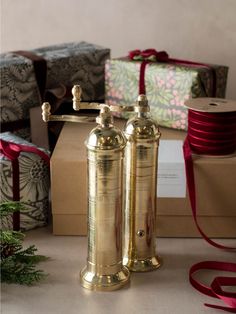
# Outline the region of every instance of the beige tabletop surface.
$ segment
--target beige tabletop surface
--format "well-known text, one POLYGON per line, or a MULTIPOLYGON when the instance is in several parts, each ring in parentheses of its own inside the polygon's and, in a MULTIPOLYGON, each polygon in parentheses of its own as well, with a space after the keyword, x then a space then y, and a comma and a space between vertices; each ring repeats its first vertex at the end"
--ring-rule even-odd
MULTIPOLYGON (((1 291, 1 314, 8 314, 97 314, 141 314, 145 313, 170 314, 198 314, 203 313, 210 314, 223 312, 204 307, 204 302, 216 304, 218 300, 202 295, 189 285, 188 276, 189 268, 195 263, 207 260, 225 261, 236 262, 236 257, 235 253, 224 252, 210 246, 201 239, 195 239, 163 238, 157 239, 158 251, 164 261, 161 268, 153 272, 132 274, 130 286, 114 292, 91 292, 81 287, 78 280, 78 272, 85 264, 87 253, 87 238, 76 236, 56 236, 52 235, 50 228, 40 228, 27 233, 24 245, 36 244, 39 253, 49 256, 51 259, 38 265, 50 275, 42 282, 32 287, 2 284, 1 291)), ((201 281, 207 283, 211 282, 216 273, 212 271, 203 271, 197 275, 201 281)), ((221 240, 228 245, 236 245, 235 239, 221 240)))

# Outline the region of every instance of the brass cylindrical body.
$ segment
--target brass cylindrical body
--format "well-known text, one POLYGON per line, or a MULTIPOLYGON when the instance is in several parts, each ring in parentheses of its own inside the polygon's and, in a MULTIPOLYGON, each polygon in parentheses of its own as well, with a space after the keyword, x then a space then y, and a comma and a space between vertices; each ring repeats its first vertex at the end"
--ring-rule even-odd
POLYGON ((101 124, 92 130, 87 140, 88 168, 88 252, 87 265, 81 272, 80 277, 82 286, 91 290, 99 290, 106 291, 119 289, 129 281, 129 272, 127 268, 122 265, 122 219, 123 163, 124 151, 126 140, 122 132, 111 124, 111 117, 105 111, 105 119, 100 113, 99 122, 101 124))
POLYGON ((142 106, 135 111, 139 111, 136 116, 128 121, 125 130, 125 134, 127 141, 125 152, 125 194, 124 233, 123 264, 127 266, 130 270, 140 272, 154 270, 160 266, 160 262, 156 252, 156 204, 157 182, 157 158, 160 133, 157 125, 153 120, 148 117, 148 104, 144 95, 144 108, 141 100, 138 104, 142 106))

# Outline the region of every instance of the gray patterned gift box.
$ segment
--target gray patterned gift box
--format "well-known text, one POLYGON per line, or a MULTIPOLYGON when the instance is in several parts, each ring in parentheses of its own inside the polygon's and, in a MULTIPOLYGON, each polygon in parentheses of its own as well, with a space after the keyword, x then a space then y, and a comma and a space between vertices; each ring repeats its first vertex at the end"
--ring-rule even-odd
MULTIPOLYGON (((49 204, 49 189, 50 185, 49 168, 48 164, 36 153, 21 151, 18 158, 19 166, 19 191, 20 197, 19 201, 21 201, 26 209, 20 213, 20 230, 28 230, 46 225, 48 220, 49 204)), ((9 157, 6 157, 7 148, 4 152, 3 142, 8 145, 13 143, 19 146, 28 148, 37 152, 39 152, 49 161, 49 152, 44 149, 38 148, 33 144, 9 132, 0 133, 0 161, 1 173, 0 202, 13 201, 13 174, 12 163, 9 157)), ((7 219, 2 219, 2 228, 11 228, 13 224, 12 218, 10 217, 7 219)))
MULTIPOLYGON (((27 53, 32 53, 46 60, 47 67, 46 90, 54 89, 62 85, 66 87, 71 87, 75 84, 80 84, 83 90, 83 99, 88 101, 104 99, 104 73, 105 61, 110 57, 110 50, 97 45, 84 42, 74 43, 62 44, 31 50, 27 53)), ((36 80, 34 66, 32 60, 17 54, 16 52, 2 53, 0 59, 1 81, 0 85, 1 99, 1 119, 2 127, 10 122, 24 121, 29 119, 29 109, 41 105, 42 102, 36 80)), ((29 138, 29 130, 23 128, 18 134, 27 139, 29 138)))

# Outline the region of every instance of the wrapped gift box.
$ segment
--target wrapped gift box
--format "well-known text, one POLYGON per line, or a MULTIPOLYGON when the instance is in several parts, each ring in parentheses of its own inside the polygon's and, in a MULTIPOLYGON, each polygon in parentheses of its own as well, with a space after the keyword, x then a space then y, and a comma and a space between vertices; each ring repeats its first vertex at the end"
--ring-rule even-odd
MULTIPOLYGON (((43 149, 37 147, 33 144, 28 142, 9 132, 5 132, 0 134, 1 145, 0 150, 1 181, 0 188, 0 201, 3 202, 13 201, 13 185, 17 184, 17 182, 13 182, 13 168, 11 160, 8 154, 8 147, 6 147, 4 151, 3 140, 6 146, 10 143, 17 144, 19 149, 21 150, 18 160, 19 164, 19 188, 20 196, 19 200, 23 203, 25 210, 20 213, 20 230, 29 230, 38 227, 44 226, 47 224, 49 215, 49 191, 50 185, 49 166, 42 157, 38 155, 38 151, 43 152, 43 157, 49 161, 49 152, 43 149), (27 148, 35 152, 26 152, 27 148)), ((10 216, 9 219, 2 219, 2 226, 5 228, 12 228, 13 221, 10 216)))
MULTIPOLYGON (((84 142, 94 124, 74 124, 66 123, 59 138, 51 159, 52 210, 53 216, 53 232, 57 235, 85 235, 87 231, 87 184, 86 149, 84 142)), ((187 134, 183 131, 173 130, 166 128, 161 128, 162 135, 159 156, 159 168, 157 208, 158 213, 157 226, 157 235, 165 237, 200 237, 193 220, 185 181, 184 162, 180 155, 183 140, 187 134), (168 150, 164 152, 163 144, 168 140, 175 141, 167 145, 168 150), (166 159, 166 154, 175 157, 166 159), (175 149, 179 150, 177 158, 175 149)), ((208 236, 215 237, 236 237, 236 212, 235 208, 236 200, 235 186, 236 168, 236 156, 229 158, 218 158, 194 157, 194 169, 196 178, 198 217, 201 226, 208 236)), ((125 120, 116 120, 115 124, 122 129, 125 120)))
MULTIPOLYGON (((63 89, 63 93, 75 84, 80 84, 83 90, 83 100, 104 100, 104 72, 105 60, 110 56, 110 50, 96 45, 84 42, 78 43, 71 43, 56 45, 29 51, 38 57, 42 57, 46 62, 47 72, 46 83, 45 90, 52 90, 62 98, 61 92, 56 90, 60 87, 63 89)), ((1 90, 1 118, 2 130, 19 129, 18 134, 25 138, 30 138, 29 129, 24 128, 29 121, 29 109, 41 105, 42 100, 40 99, 39 87, 36 81, 35 67, 32 60, 13 52, 1 54, 0 60, 1 78, 0 92, 1 90)), ((38 81, 42 84, 40 74, 43 78, 42 70, 43 64, 37 63, 37 74, 39 77, 38 81)))
MULTIPOLYGON (((217 65, 204 66, 188 65, 169 63, 152 62, 146 65, 145 78, 146 94, 148 98, 153 118, 157 121, 159 125, 176 129, 187 130, 187 110, 184 106, 184 102, 191 97, 212 97, 215 93, 215 97, 224 98, 225 94, 227 79, 228 67, 217 65)), ((105 71, 106 101, 109 105, 120 105, 122 106, 133 105, 138 96, 139 90, 140 61, 131 61, 127 58, 122 58, 118 59, 112 59, 106 61, 105 71)), ((127 118, 131 115, 128 113, 123 113, 115 116, 127 118)))

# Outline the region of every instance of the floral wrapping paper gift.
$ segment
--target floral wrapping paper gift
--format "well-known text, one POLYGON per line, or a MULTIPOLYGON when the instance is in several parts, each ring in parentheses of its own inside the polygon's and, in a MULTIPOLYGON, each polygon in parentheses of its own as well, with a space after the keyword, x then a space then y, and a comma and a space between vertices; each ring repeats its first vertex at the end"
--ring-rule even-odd
MULTIPOLYGON (((20 230, 28 230, 46 225, 48 221, 49 211, 49 190, 50 186, 49 167, 49 152, 44 149, 38 148, 34 145, 9 132, 0 133, 0 162, 1 172, 0 201, 3 202, 12 201, 16 182, 13 183, 13 165, 11 159, 11 150, 9 154, 8 144, 16 143, 21 151, 18 158, 19 166, 19 201, 22 202, 26 209, 20 213, 20 230), (34 153, 25 151, 23 150, 31 150, 37 153, 34 153), (37 152, 41 153, 45 158, 43 159, 37 152)), ((2 219, 2 228, 10 228, 14 225, 11 217, 8 219, 2 219)), ((17 150, 17 146, 12 148, 17 150)), ((14 156, 14 150, 13 152, 13 158, 14 156)))
MULTIPOLYGON (((9 122, 15 122, 29 119, 29 112, 30 108, 38 106, 42 103, 41 94, 46 94, 39 89, 39 84, 45 85, 45 91, 53 90, 59 87, 65 87, 70 88, 75 84, 80 84, 83 90, 83 100, 104 100, 104 94, 105 90, 104 83, 104 73, 105 61, 110 55, 110 50, 96 45, 84 42, 78 43, 72 43, 56 45, 23 52, 26 56, 18 55, 23 53, 21 52, 12 52, 1 54, 0 62, 1 76, 0 90, 1 94, 1 118, 2 130, 10 131, 9 122), (37 60, 37 58, 45 60, 46 70, 43 71, 44 64, 41 60, 37 60), (35 66, 34 61, 31 59, 36 57, 37 68, 35 66), (37 75, 36 70, 39 72, 37 75)), ((29 139, 29 127, 28 129, 16 122, 13 129, 19 129, 19 124, 22 128, 17 134, 26 139, 29 139)))
MULTIPOLYGON (((226 66, 214 65, 207 66, 182 64, 167 62, 151 62, 146 65, 145 76, 145 82, 146 94, 148 98, 151 109, 152 117, 162 126, 178 129, 187 130, 187 110, 184 106, 184 102, 191 97, 213 97, 213 74, 215 77, 215 97, 224 98, 225 94, 227 79, 228 68, 226 66)), ((120 58, 116 59, 107 60, 105 70, 106 102, 110 105, 132 106, 137 98, 139 91, 139 83, 141 61, 137 61, 129 60, 129 58, 120 58)), ((128 118, 133 115, 128 113, 114 114, 123 118, 128 118)))

